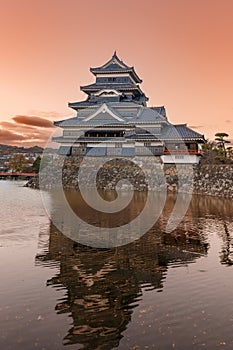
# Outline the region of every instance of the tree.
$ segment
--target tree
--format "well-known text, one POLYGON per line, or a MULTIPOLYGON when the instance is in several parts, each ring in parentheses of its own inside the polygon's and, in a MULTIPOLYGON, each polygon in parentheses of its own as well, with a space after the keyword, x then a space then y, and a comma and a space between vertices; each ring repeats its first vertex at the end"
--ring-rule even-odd
POLYGON ((29 163, 29 162, 23 154, 17 153, 13 155, 9 161, 8 167, 9 165, 10 170, 18 172, 23 172, 27 167, 29 163))
POLYGON ((215 136, 215 140, 217 144, 218 150, 219 148, 221 154, 219 155, 222 156, 222 154, 225 158, 227 157, 226 144, 228 144, 231 142, 228 140, 226 140, 226 137, 230 136, 226 133, 222 132, 220 133, 216 133, 215 136))
POLYGON ((202 160, 201 158, 201 163, 206 164, 211 164, 216 163, 216 158, 218 154, 218 150, 217 147, 216 142, 208 140, 202 147, 203 155, 202 160))
POLYGON ((43 155, 42 157, 38 156, 34 162, 33 164, 33 168, 36 173, 39 173, 40 170, 42 170, 47 167, 50 161, 50 157, 43 155))
POLYGON ((33 164, 33 168, 36 173, 39 173, 41 161, 41 157, 39 155, 35 160, 33 164))
POLYGON ((45 155, 43 155, 43 157, 41 159, 40 166, 40 170, 42 170, 47 167, 50 162, 51 158, 49 156, 45 155))
POLYGON ((231 161, 233 160, 233 147, 231 146, 229 147, 227 147, 226 150, 227 154, 227 158, 231 161))
POLYGON ((231 163, 233 160, 233 147, 226 147, 226 144, 230 143, 229 141, 225 139, 227 134, 225 133, 218 133, 214 136, 216 136, 216 140, 214 141, 209 141, 209 140, 202 146, 203 156, 201 160, 202 165, 203 164, 214 164, 231 163))

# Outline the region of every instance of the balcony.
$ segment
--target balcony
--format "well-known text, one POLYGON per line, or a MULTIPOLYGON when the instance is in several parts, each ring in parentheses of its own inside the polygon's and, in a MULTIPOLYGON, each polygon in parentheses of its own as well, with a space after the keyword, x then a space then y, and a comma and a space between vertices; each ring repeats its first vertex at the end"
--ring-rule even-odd
POLYGON ((202 151, 200 150, 189 150, 185 149, 187 150, 165 150, 163 151, 163 155, 195 155, 200 156, 202 155, 202 151))

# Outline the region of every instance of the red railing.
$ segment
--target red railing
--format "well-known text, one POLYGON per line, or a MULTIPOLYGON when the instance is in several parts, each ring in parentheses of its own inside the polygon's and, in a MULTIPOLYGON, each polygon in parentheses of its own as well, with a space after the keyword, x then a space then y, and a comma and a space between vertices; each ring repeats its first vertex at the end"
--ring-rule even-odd
POLYGON ((38 174, 34 173, 30 173, 14 172, 0 172, 0 177, 20 177, 18 176, 25 177, 34 177, 38 174))
POLYGON ((191 150, 164 150, 163 153, 165 155, 174 155, 172 154, 177 155, 202 155, 202 152, 201 151, 191 150))

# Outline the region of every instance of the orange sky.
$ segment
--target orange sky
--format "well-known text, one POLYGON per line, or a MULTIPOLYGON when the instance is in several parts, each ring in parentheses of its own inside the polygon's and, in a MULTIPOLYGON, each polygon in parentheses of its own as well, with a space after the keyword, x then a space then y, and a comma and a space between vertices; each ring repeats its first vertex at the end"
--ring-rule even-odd
POLYGON ((149 105, 165 105, 170 121, 174 123, 186 123, 212 140, 215 132, 226 131, 233 140, 233 98, 233 0, 127 0, 123 1, 93 0, 86 1, 76 0, 0 0, 1 7, 0 18, 0 143, 8 143, 22 145, 42 144, 52 129, 45 119, 44 125, 37 117, 53 120, 58 120, 75 114, 67 106, 67 101, 76 101, 85 99, 85 95, 79 90, 79 86, 94 82, 88 67, 103 65, 111 56, 116 48, 119 57, 129 65, 134 65, 137 73, 143 80, 142 88, 150 99, 149 105))

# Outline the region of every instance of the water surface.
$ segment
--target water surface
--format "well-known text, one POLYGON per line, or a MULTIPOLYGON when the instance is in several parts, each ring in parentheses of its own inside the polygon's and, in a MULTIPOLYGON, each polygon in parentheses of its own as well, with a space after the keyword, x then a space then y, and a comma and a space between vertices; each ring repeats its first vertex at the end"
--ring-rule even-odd
MULTIPOLYGON (((112 249, 100 249, 84 246, 63 235, 50 221, 43 207, 39 191, 23 187, 23 182, 0 181, 1 200, 0 205, 1 216, 0 237, 0 349, 89 349, 160 349, 233 349, 233 292, 232 201, 210 197, 193 196, 188 212, 179 227, 170 235, 164 234, 164 229, 175 201, 174 196, 169 196, 162 215, 154 227, 140 239, 128 245, 112 249)), ((67 192, 67 197, 76 212, 97 225, 99 219, 82 202, 77 192, 67 192)), ((133 206, 120 216, 123 222, 136 215, 145 201, 144 194, 140 193, 135 196, 133 206)), ((53 204, 53 196, 51 196, 51 207, 53 204)))

